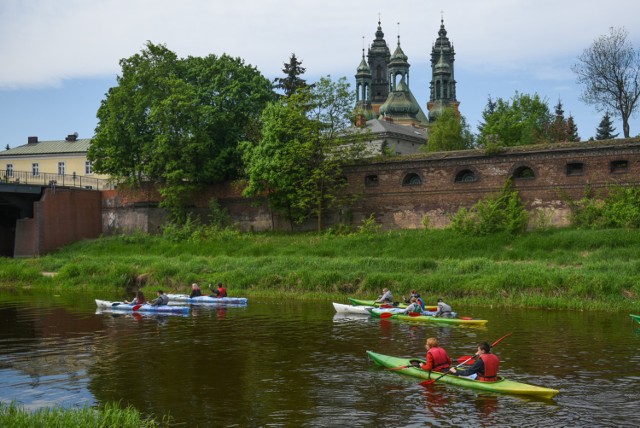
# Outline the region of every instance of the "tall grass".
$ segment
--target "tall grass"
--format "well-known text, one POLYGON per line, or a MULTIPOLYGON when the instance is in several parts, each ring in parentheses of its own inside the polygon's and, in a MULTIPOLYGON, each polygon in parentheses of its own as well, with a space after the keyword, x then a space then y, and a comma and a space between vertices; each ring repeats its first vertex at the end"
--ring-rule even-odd
POLYGON ((6 286, 73 287, 121 290, 124 298, 125 289, 135 287, 135 277, 147 273, 146 289, 162 288, 171 291, 187 292, 191 283, 226 283, 232 293, 251 296, 270 295, 342 297, 348 295, 363 297, 377 296, 384 286, 400 296, 415 287, 432 302, 441 297, 451 302, 478 305, 542 307, 580 309, 636 309, 640 293, 640 231, 618 229, 592 230, 562 229, 526 233, 517 237, 507 233, 482 236, 466 236, 450 230, 410 230, 343 235, 308 233, 295 234, 222 232, 208 235, 206 239, 179 241, 149 235, 120 236, 76 243, 48 256, 27 260, 10 260, 0 265, 0 284, 6 286), (54 278, 46 278, 38 275, 40 271, 58 272, 54 278))
POLYGON ((79 409, 67 409, 60 407, 44 408, 31 412, 13 403, 8 404, 0 403, 0 426, 17 428, 46 427, 107 427, 140 428, 164 426, 168 426, 168 418, 163 419, 162 424, 150 418, 144 418, 133 406, 122 409, 115 404, 108 404, 99 410, 87 407, 79 409))

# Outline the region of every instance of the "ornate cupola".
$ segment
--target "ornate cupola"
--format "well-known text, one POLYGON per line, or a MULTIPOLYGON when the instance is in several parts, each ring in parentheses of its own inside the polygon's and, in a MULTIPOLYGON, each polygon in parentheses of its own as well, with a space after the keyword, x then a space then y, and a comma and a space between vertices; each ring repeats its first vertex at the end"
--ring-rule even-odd
POLYGON ((389 92, 386 102, 380 106, 379 111, 381 118, 402 124, 408 124, 418 126, 426 126, 427 120, 417 101, 411 92, 409 86, 409 70, 410 66, 407 55, 403 51, 400 45, 400 36, 398 36, 398 42, 397 47, 390 59, 389 66, 389 92))
POLYGON ((384 38, 384 34, 381 28, 381 23, 379 19, 377 30, 375 34, 375 38, 372 44, 368 50, 368 64, 372 75, 371 92, 371 99, 373 107, 376 110, 387 98, 389 90, 389 83, 387 79, 388 71, 388 64, 390 60, 390 51, 384 38))
POLYGON ((364 49, 363 47, 361 61, 357 69, 357 72, 355 76, 356 80, 356 112, 365 116, 366 119, 370 119, 375 117, 375 113, 373 111, 371 101, 371 91, 372 77, 370 68, 365 59, 364 49))
POLYGON ((432 48, 431 56, 432 74, 432 79, 430 83, 430 99, 427 105, 429 113, 429 121, 433 122, 444 108, 453 108, 457 113, 459 104, 456 98, 456 83, 454 73, 454 60, 455 54, 453 46, 448 38, 443 19, 441 19, 441 24, 437 39, 432 48))
POLYGON ((408 62, 408 58, 403 51, 400 44, 400 36, 398 36, 397 46, 396 49, 391 57, 388 67, 389 92, 396 90, 398 75, 406 84, 408 88, 409 85, 409 71, 410 65, 408 62))

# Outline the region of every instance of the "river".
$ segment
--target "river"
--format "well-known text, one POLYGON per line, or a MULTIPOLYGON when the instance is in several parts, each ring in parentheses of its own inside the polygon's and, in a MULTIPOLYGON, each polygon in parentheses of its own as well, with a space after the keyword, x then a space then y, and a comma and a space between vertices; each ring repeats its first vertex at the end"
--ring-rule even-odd
POLYGON ((0 402, 16 402, 28 409, 59 405, 71 408, 116 401, 157 417, 170 414, 173 426, 288 427, 364 426, 369 427, 460 426, 637 426, 640 389, 640 326, 625 313, 580 312, 456 307, 458 314, 489 319, 486 328, 426 325, 335 314, 330 301, 283 301, 254 298, 244 307, 213 308, 195 307, 189 316, 137 316, 96 312, 94 297, 116 300, 116 296, 91 296, 85 293, 52 296, 4 293, 0 293, 0 402), (492 342, 509 332, 513 334, 498 344, 494 350, 501 360, 501 374, 511 379, 557 389, 561 392, 551 401, 479 392, 439 383, 424 387, 416 379, 373 366, 366 358, 366 349, 393 355, 424 356, 425 339, 436 336, 452 357, 472 354, 479 340, 492 342))

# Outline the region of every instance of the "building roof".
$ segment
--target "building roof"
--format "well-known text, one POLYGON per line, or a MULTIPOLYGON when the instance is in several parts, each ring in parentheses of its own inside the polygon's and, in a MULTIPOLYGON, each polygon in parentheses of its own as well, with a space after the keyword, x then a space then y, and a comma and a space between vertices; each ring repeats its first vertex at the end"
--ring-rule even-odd
POLYGON ((372 134, 378 135, 385 134, 390 134, 401 135, 409 139, 417 139, 426 144, 427 133, 426 129, 417 127, 399 124, 389 121, 377 119, 367 120, 366 125, 372 134))
POLYGON ((39 155, 56 154, 54 155, 81 153, 86 154, 92 140, 90 139, 78 139, 74 141, 61 140, 49 141, 39 141, 34 143, 30 143, 0 152, 0 157, 7 156, 18 156, 39 155))

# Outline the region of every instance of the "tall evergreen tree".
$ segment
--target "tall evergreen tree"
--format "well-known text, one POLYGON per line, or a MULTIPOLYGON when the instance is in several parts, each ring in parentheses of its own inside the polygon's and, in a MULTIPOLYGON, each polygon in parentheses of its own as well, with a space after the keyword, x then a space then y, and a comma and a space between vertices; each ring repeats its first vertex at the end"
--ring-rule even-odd
POLYGON ((596 131, 595 140, 602 140, 613 139, 618 137, 619 133, 614 133, 616 129, 613 126, 609 113, 605 111, 605 114, 602 119, 596 131))
POLYGON ((306 69, 300 65, 303 63, 297 59, 295 53, 292 53, 288 63, 284 63, 284 67, 282 70, 287 77, 281 78, 275 78, 274 80, 275 88, 280 89, 284 91, 284 95, 288 98, 299 89, 307 86, 305 79, 300 78, 301 75, 305 73, 306 69))
POLYGON ((492 99, 490 95, 489 94, 488 99, 485 108, 482 113, 483 122, 481 122, 478 126, 478 130, 481 134, 482 133, 485 125, 486 125, 488 118, 496 111, 497 103, 497 102, 492 99))
POLYGON ((550 131, 550 140, 553 142, 565 141, 569 140, 569 136, 568 121, 565 119, 564 114, 563 106, 561 101, 559 98, 558 103, 555 107, 555 118, 551 124, 550 131))
POLYGON ((567 140, 571 142, 577 142, 581 141, 580 136, 579 137, 577 126, 572 115, 570 115, 567 120, 566 124, 567 132, 567 140))

